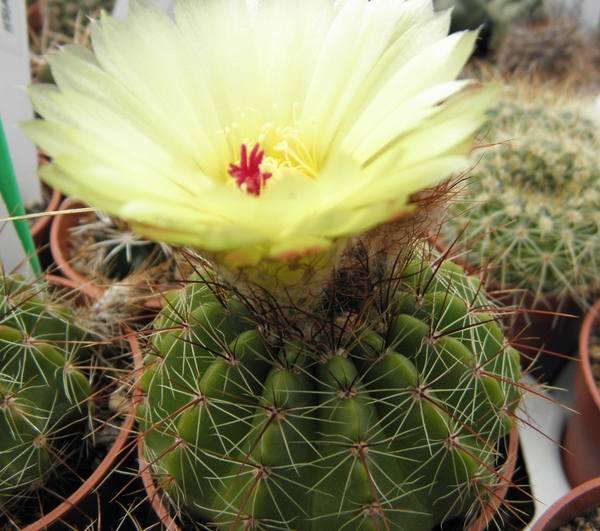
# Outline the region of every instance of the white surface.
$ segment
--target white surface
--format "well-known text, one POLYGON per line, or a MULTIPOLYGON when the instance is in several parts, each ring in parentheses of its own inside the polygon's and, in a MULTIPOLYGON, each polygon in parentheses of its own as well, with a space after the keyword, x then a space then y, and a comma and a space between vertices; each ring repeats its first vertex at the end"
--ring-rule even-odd
POLYGON ((582 27, 592 30, 594 30, 600 25, 600 0, 546 0, 546 6, 565 6, 569 8, 578 10, 579 14, 579 19, 582 27))
MULTIPOLYGON (((1 0, 0 5, 1 12, 0 21, 0 114, 23 200, 39 200, 41 196, 40 182, 36 174, 37 157, 35 147, 18 128, 17 124, 34 116, 24 88, 30 81, 29 54, 28 50, 24 0, 1 0)), ((5 224, 0 231, 0 256, 6 270, 11 270, 24 259, 24 254, 11 224, 5 224)), ((7 214, 4 203, 0 200, 0 218, 6 218, 7 214)))
POLYGON ((536 386, 535 382, 530 376, 524 377, 524 383, 532 386, 533 392, 527 394, 518 416, 526 421, 519 426, 519 432, 521 447, 527 468, 535 506, 535 512, 532 522, 525 530, 529 529, 548 507, 571 490, 563 469, 560 444, 566 421, 571 413, 573 402, 573 380, 576 361, 569 363, 556 382, 554 390, 545 391, 536 386))

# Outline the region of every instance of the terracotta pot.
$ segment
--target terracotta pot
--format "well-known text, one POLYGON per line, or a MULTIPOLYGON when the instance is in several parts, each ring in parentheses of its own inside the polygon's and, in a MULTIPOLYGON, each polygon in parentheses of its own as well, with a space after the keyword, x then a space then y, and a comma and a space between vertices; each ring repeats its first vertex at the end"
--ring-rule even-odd
MULTIPOLYGON (((502 470, 498 486, 491 499, 483 508, 480 515, 466 531, 484 531, 497 514, 511 484, 511 479, 515 470, 518 448, 518 429, 516 424, 509 434, 506 460, 502 470)), ((152 476, 150 467, 143 453, 143 440, 141 436, 137 443, 138 458, 140 474, 146 491, 147 498, 163 526, 165 531, 181 531, 179 525, 170 512, 168 502, 163 503, 163 496, 162 492, 152 476)), ((143 365, 143 356, 141 350, 133 350, 136 379, 136 385, 140 378, 143 365)), ((134 402, 140 399, 143 393, 137 386, 134 392, 134 402)))
MULTIPOLYGON (((86 291, 93 293, 97 300, 101 299, 109 286, 100 286, 95 279, 88 278, 75 271, 70 264, 72 244, 70 229, 78 226, 80 218, 86 213, 80 212, 71 213, 57 215, 52 223, 50 233, 50 248, 58 271, 67 278, 71 279, 80 288, 85 287, 86 291)), ((158 312, 162 307, 165 289, 170 289, 166 286, 161 286, 157 291, 156 295, 149 294, 147 298, 140 304, 142 308, 152 313, 158 312)), ((66 198, 60 206, 59 211, 82 209, 88 207, 83 203, 72 198, 66 198)))
POLYGON ((591 338, 600 323, 600 299, 598 299, 587 314, 583 322, 579 339, 579 351, 580 361, 576 370, 574 387, 575 391, 575 411, 569 418, 563 442, 563 460, 566 474, 571 486, 577 486, 594 478, 600 477, 600 394, 591 368, 589 352, 589 346, 591 338))
POLYGON ((530 531, 557 531, 561 526, 566 524, 575 518, 591 510, 600 505, 600 478, 596 478, 576 487, 557 501, 547 510, 543 514, 533 526, 530 531))
POLYGON ((29 3, 26 13, 27 21, 29 29, 36 35, 40 35, 42 29, 45 16, 44 15, 44 6, 41 0, 33 0, 33 2, 29 3))
MULTIPOLYGON (((70 265, 71 243, 70 233, 69 229, 78 226, 82 214, 78 212, 56 215, 51 227, 50 232, 50 248, 58 271, 67 278, 71 280, 78 289, 84 289, 99 300, 105 291, 92 280, 86 278, 74 270, 70 265)), ((59 210, 61 211, 84 208, 87 205, 67 197, 60 205, 59 210)))
MULTIPOLYGON (((35 244, 39 248, 47 245, 49 241, 49 236, 52 219, 51 214, 46 216, 42 216, 37 219, 31 228, 31 234, 35 244)), ((46 212, 53 212, 57 211, 60 205, 62 197, 61 193, 56 189, 52 189, 50 200, 46 208, 46 212)))

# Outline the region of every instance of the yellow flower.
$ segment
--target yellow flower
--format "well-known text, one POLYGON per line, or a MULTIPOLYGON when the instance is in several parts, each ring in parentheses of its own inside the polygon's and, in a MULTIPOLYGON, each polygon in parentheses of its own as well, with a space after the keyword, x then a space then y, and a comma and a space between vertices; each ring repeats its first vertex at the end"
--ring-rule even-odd
POLYGON ((127 221, 133 229, 147 237, 221 254, 238 263, 257 263, 263 259, 283 260, 329 249, 333 244, 395 218, 407 210, 410 195, 445 178, 464 164, 474 133, 483 122, 483 115, 496 89, 454 80, 473 49, 476 34, 468 32, 447 36, 450 13, 434 13, 430 0, 180 0, 176 6, 174 23, 148 0, 133 0, 127 24, 105 15, 92 26, 93 52, 75 45, 66 46, 62 53, 48 58, 57 85, 32 85, 28 92, 41 119, 22 124, 27 134, 52 157, 52 165, 42 170, 42 179, 64 191, 127 221))

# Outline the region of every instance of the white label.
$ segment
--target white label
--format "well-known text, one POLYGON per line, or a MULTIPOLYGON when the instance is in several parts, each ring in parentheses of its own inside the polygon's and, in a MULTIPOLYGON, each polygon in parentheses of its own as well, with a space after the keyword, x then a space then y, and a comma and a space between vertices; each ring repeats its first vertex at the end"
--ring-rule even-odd
MULTIPOLYGON (((39 201, 41 197, 41 188, 37 173, 37 156, 35 146, 18 128, 18 123, 33 118, 33 112, 24 88, 30 81, 29 53, 27 43, 25 0, 0 0, 1 15, 0 32, 0 114, 20 191, 24 201, 39 201)), ((11 223, 0 229, 0 256, 5 270, 11 270, 23 260, 24 255, 11 223)), ((3 203, 0 199, 0 217, 4 218, 7 214, 3 203)))
POLYGON ((23 49, 23 41, 22 36, 24 32, 22 30, 24 26, 24 12, 25 2, 22 0, 0 0, 0 12, 1 16, 0 35, 0 49, 17 56, 22 55, 23 49))

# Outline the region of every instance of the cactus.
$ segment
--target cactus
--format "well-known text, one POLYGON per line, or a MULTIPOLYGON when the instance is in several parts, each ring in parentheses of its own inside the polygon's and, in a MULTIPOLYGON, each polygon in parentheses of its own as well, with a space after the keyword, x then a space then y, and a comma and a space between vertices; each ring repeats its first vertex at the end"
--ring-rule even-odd
POLYGON ((597 94, 600 77, 598 66, 600 62, 600 51, 598 34, 583 29, 580 24, 579 15, 576 11, 554 9, 543 16, 537 17, 532 22, 510 24, 499 42, 495 51, 493 62, 498 69, 506 75, 534 75, 545 82, 565 85, 580 93, 583 89, 597 94))
POLYGON ((101 211, 96 211, 84 216, 79 220, 79 224, 70 228, 72 261, 73 268, 86 278, 99 278, 100 282, 108 285, 125 279, 137 270, 144 270, 145 275, 158 280, 166 280, 169 274, 162 270, 175 269, 171 248, 167 245, 150 242, 131 232, 125 224, 101 211))
POLYGON ((91 392, 87 377, 76 368, 81 344, 85 337, 84 331, 77 326, 66 307, 45 301, 35 285, 28 285, 19 278, 1 277, 0 283, 0 434, 0 507, 4 513, 7 507, 44 481, 57 463, 61 461, 62 448, 69 433, 76 433, 88 414, 88 399, 91 392))
POLYGON ((539 12, 543 4, 542 0, 433 0, 436 10, 453 8, 451 31, 459 31, 467 29, 476 29, 482 25, 487 25, 487 33, 491 35, 494 42, 498 41, 504 34, 508 25, 517 22, 528 21, 539 12))
POLYGON ((498 439, 509 432, 521 393, 515 383, 520 376, 518 354, 506 344, 478 281, 467 276, 460 267, 420 251, 375 290, 365 304, 353 305, 350 297, 329 295, 329 306, 321 301, 322 318, 315 318, 310 335, 265 318, 211 276, 199 275, 180 292, 168 294, 164 310, 155 322, 140 382, 145 395, 137 410, 146 453, 155 475, 172 502, 213 529, 343 530, 398 529, 426 531, 457 515, 470 515, 487 499, 499 476, 496 464, 498 439))
POLYGON ((516 91, 506 93, 490 112, 490 128, 484 128, 485 145, 495 144, 482 156, 480 151, 472 155, 474 169, 469 176, 463 199, 454 206, 455 211, 442 229, 442 238, 447 244, 457 240, 456 248, 469 247, 464 257, 472 267, 485 267, 491 262, 496 264, 492 277, 500 283, 502 289, 518 288, 535 294, 535 303, 546 304, 548 297, 562 302, 573 296, 583 307, 588 292, 598 286, 600 257, 600 214, 599 167, 600 133, 591 109, 568 102, 557 103, 556 96, 551 98, 532 88, 525 89, 517 86, 516 91))

